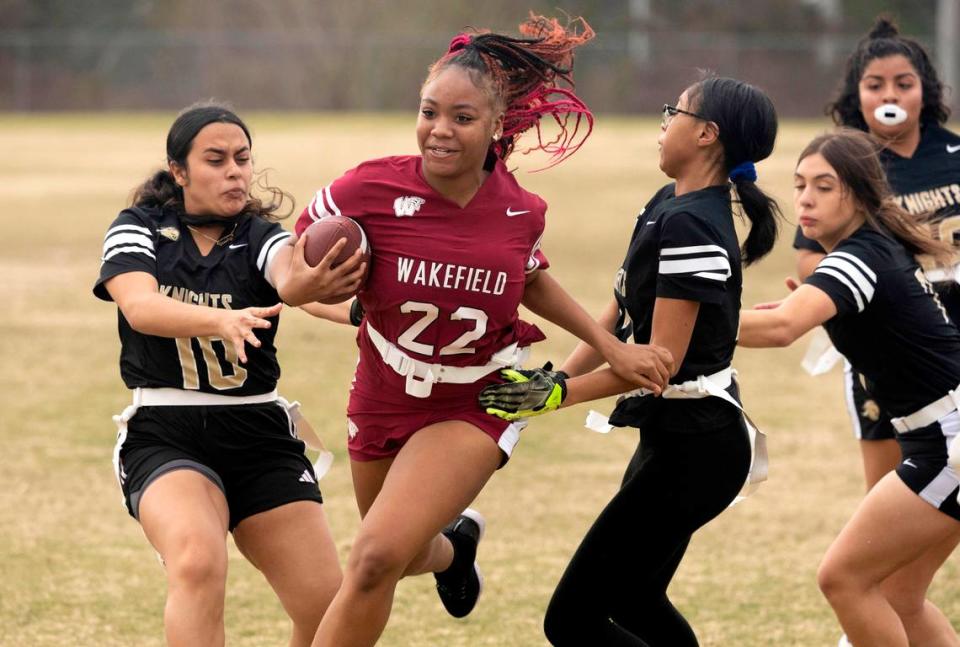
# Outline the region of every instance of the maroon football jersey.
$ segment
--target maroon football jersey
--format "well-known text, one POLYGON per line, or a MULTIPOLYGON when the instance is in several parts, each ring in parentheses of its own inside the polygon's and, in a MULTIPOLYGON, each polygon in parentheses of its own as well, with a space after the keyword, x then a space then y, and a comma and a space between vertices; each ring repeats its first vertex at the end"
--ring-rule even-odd
MULTIPOLYGON (((295 226, 298 235, 314 221, 332 213, 356 219, 365 230, 372 252, 370 273, 360 297, 369 324, 408 355, 419 360, 451 366, 483 365, 493 354, 516 341, 523 345, 544 339, 538 328, 519 320, 517 312, 528 273, 549 266, 539 247, 544 228, 546 204, 540 197, 521 188, 500 160, 468 205, 462 208, 439 194, 423 179, 420 156, 401 156, 368 161, 351 170, 318 192, 295 226)), ((367 370, 375 371, 377 379, 403 391, 404 379, 383 364, 362 327, 357 337, 361 352, 356 383, 358 389, 374 379, 364 379, 367 370)), ((436 384, 430 399, 461 396, 468 385, 436 384)))

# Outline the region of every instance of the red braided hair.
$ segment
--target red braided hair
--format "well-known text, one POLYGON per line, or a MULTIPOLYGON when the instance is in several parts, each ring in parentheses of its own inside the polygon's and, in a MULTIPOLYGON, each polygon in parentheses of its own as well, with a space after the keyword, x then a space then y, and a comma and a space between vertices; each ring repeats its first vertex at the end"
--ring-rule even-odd
POLYGON ((530 16, 519 28, 522 39, 476 30, 454 36, 447 53, 430 67, 428 81, 452 64, 483 74, 489 81, 498 102, 502 101, 504 112, 504 126, 501 138, 490 146, 494 154, 504 161, 513 152, 516 140, 523 132, 536 127, 537 143, 522 152, 544 151, 551 157, 547 169, 561 162, 579 149, 592 131, 593 115, 584 102, 575 94, 572 75, 574 49, 593 38, 596 34, 583 18, 571 19, 565 27, 556 19, 536 15, 531 12, 530 16), (553 139, 545 141, 540 120, 550 114, 560 131, 553 139))

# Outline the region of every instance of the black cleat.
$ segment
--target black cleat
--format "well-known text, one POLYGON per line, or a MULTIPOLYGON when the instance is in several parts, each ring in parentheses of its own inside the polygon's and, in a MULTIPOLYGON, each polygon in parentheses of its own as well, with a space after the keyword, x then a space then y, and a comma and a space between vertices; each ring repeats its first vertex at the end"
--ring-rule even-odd
POLYGON ((434 574, 440 599, 449 614, 457 618, 463 618, 473 610, 482 591, 483 583, 482 575, 475 561, 478 544, 484 533, 485 521, 483 517, 478 511, 468 508, 441 532, 450 540, 454 548, 454 558, 450 567, 444 572, 434 574))

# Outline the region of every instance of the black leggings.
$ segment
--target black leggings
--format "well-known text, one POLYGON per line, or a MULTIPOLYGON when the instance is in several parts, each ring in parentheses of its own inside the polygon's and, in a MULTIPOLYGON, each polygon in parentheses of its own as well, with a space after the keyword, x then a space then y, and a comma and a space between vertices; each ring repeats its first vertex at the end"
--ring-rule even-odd
POLYGON ((641 432, 641 442, 627 468, 621 488, 591 527, 568 566, 547 609, 544 627, 548 639, 554 646, 604 646, 686 647, 699 645, 691 627, 667 598, 666 591, 694 532, 723 511, 735 497, 746 479, 750 461, 749 437, 741 417, 733 423, 709 431, 693 433, 652 430, 641 432))

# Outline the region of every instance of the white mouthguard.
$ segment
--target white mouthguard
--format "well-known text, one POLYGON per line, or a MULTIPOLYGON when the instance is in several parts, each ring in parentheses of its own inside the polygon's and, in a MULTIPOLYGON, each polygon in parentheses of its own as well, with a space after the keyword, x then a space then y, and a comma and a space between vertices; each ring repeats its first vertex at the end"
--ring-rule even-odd
POLYGON ((902 108, 895 104, 883 104, 874 111, 875 118, 881 123, 888 126, 894 126, 903 123, 907 118, 907 112, 902 108))

